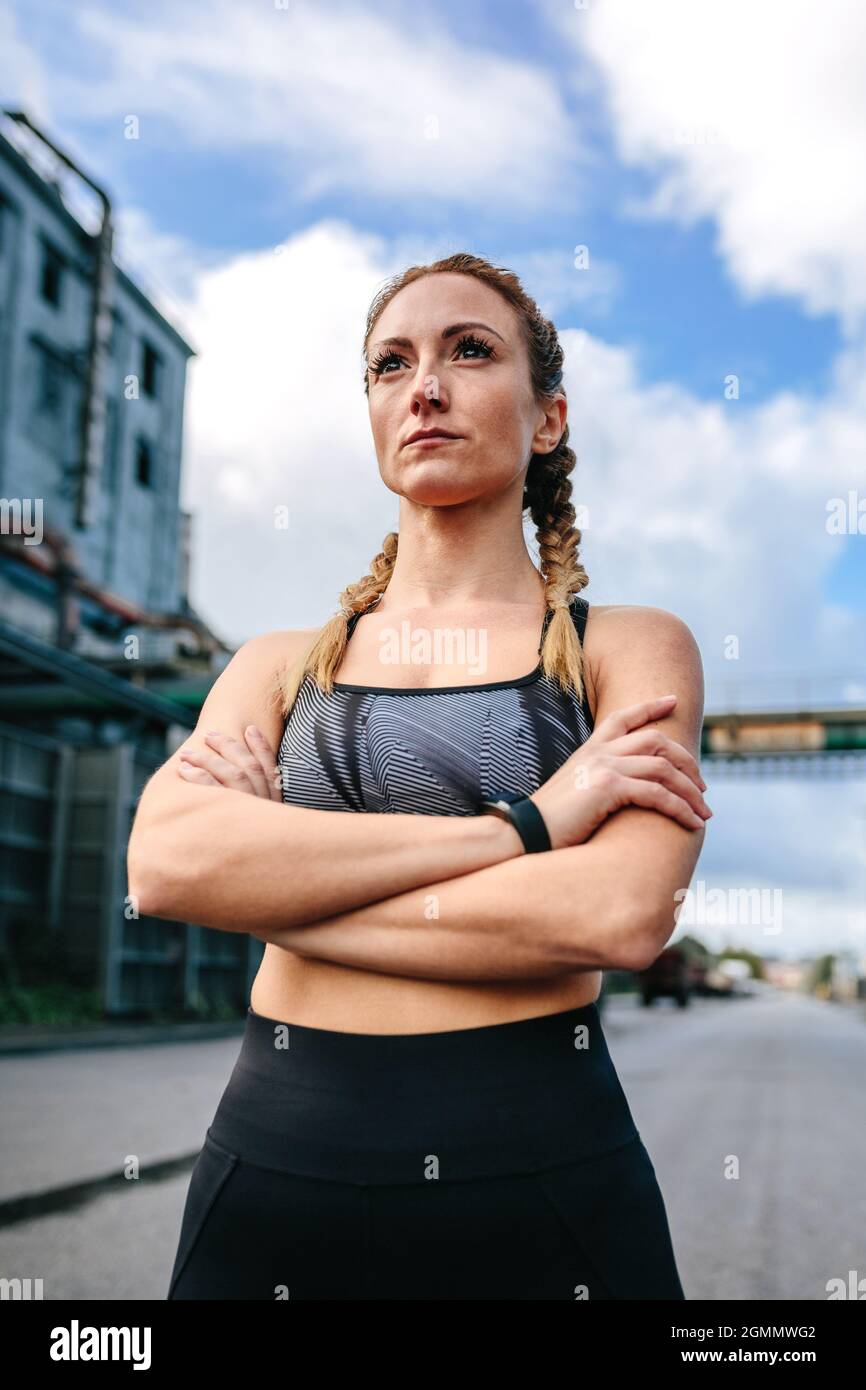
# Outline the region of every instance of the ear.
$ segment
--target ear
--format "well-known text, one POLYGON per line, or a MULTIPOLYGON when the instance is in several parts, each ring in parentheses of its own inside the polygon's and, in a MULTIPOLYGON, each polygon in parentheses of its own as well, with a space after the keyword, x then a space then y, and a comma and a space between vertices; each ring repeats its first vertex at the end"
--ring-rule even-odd
POLYGON ((532 453, 543 454, 553 452, 557 446, 565 428, 567 417, 567 400, 563 394, 559 393, 551 397, 546 398, 540 408, 542 412, 542 422, 533 437, 531 448, 532 453))

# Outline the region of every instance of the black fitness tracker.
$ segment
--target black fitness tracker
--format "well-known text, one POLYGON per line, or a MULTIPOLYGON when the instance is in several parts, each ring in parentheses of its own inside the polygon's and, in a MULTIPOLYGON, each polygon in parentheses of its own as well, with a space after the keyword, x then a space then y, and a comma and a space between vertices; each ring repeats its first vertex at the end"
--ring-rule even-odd
POLYGON ((491 797, 481 802, 479 806, 479 814, 492 814, 510 822, 518 832, 527 853, 550 851, 552 847, 548 832, 543 817, 534 802, 524 795, 505 792, 494 792, 491 797))

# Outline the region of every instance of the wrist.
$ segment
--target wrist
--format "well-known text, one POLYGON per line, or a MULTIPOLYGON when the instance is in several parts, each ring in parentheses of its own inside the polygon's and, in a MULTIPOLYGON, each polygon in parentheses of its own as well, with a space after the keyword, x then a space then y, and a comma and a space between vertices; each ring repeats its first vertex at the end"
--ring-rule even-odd
POLYGON ((517 829, 510 821, 491 815, 479 815, 476 819, 480 831, 496 857, 495 862, 501 862, 524 855, 526 851, 523 841, 517 829))
POLYGON ((537 805, 530 796, 506 791, 495 791, 481 801, 479 805, 479 816, 494 816, 513 826, 526 854, 548 851, 553 848, 547 826, 537 805))

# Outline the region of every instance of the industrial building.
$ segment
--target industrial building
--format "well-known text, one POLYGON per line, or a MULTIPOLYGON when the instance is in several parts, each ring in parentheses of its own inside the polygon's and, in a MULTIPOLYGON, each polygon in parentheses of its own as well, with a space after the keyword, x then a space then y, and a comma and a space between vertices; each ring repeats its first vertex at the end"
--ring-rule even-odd
POLYGON ((263 947, 249 936, 135 916, 126 885, 126 844, 137 799, 147 778, 194 726, 204 697, 232 653, 188 602, 191 518, 180 506, 186 368, 194 349, 112 256, 114 209, 106 191, 22 111, 0 113, 0 1023, 66 1017, 208 1017, 242 1012, 263 947))

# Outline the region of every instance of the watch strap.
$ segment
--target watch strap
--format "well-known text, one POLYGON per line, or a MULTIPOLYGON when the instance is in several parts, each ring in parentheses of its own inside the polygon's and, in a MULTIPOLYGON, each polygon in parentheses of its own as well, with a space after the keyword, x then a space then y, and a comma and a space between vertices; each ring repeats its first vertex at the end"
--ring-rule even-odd
POLYGON ((501 793, 481 803, 481 812, 498 814, 512 823, 520 836, 527 853, 545 852, 551 850, 552 846, 546 825, 539 809, 529 797, 501 793))

